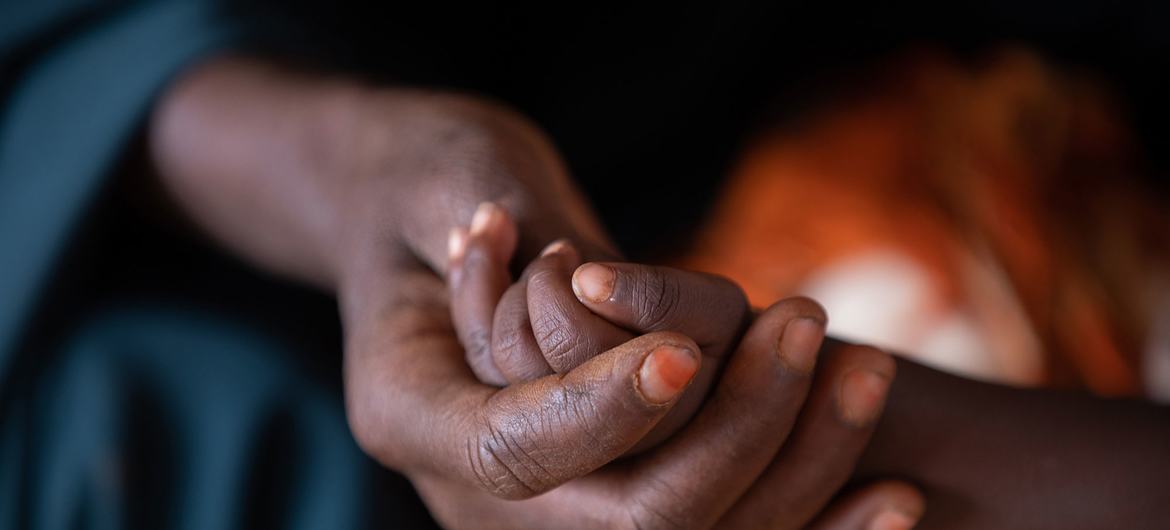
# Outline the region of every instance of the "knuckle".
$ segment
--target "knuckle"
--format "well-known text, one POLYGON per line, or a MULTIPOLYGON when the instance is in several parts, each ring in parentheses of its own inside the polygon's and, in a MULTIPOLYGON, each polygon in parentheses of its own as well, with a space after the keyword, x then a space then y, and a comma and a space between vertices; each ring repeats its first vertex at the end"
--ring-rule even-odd
POLYGON ((632 289, 633 303, 637 312, 636 323, 640 329, 661 329, 669 325, 678 308, 681 295, 681 286, 677 278, 659 269, 654 268, 639 276, 633 283, 632 289))
MULTIPOLYGON (((497 312, 492 334, 492 355, 497 367, 506 372, 540 358, 541 354, 536 345, 526 307, 513 303, 507 303, 501 302, 502 307, 497 312)), ((509 301, 514 302, 518 298, 505 295, 509 301)))
POLYGON ((606 451, 620 444, 621 440, 617 433, 609 422, 602 420, 607 416, 601 412, 601 404, 597 399, 598 393, 588 389, 574 389, 565 387, 557 391, 550 402, 555 403, 558 423, 562 425, 571 425, 574 431, 579 432, 590 446, 606 451))
POLYGON ((627 511, 629 522, 627 526, 641 530, 670 530, 698 527, 697 515, 692 508, 693 502, 690 496, 667 483, 656 479, 650 479, 640 495, 633 498, 627 511))
POLYGON ((546 297, 548 292, 554 289, 557 281, 556 272, 553 268, 555 262, 554 258, 546 256, 538 259, 531 267, 527 287, 527 293, 531 304, 534 298, 537 302, 546 297))
POLYGON ((685 524, 686 519, 681 518, 668 508, 655 507, 640 504, 631 509, 628 514, 630 521, 628 527, 640 530, 677 530, 690 528, 694 525, 685 524))
POLYGON ((534 335, 546 359, 553 368, 561 370, 568 370, 575 366, 580 359, 578 353, 582 348, 586 347, 584 337, 572 326, 568 325, 560 318, 552 313, 544 313, 532 323, 534 335))
POLYGON ((492 334, 490 330, 478 327, 467 332, 464 338, 464 346, 467 360, 470 364, 474 365, 478 363, 491 361, 492 334))
POLYGON ((498 326, 495 333, 492 354, 495 365, 506 379, 514 383, 530 380, 550 373, 548 364, 526 320, 521 327, 514 327, 502 332, 498 326))
POLYGON ((502 302, 497 310, 492 329, 492 348, 497 354, 501 352, 507 353, 524 347, 526 336, 531 334, 531 330, 526 309, 502 302))
POLYGON ((503 363, 514 363, 518 357, 521 357, 524 351, 525 338, 524 334, 527 330, 515 327, 508 327, 502 329, 498 327, 492 337, 492 343, 493 357, 498 364, 503 363))
POLYGON ((467 441, 466 463, 475 481, 482 489, 499 498, 516 500, 533 497, 558 485, 555 477, 549 470, 537 445, 533 443, 535 432, 539 427, 526 419, 498 426, 490 421, 484 422, 484 428, 467 441))
POLYGON ((394 468, 398 468, 394 448, 386 443, 387 441, 380 427, 381 423, 369 412, 367 407, 359 405, 359 401, 351 396, 346 401, 346 419, 353 438, 362 452, 384 465, 394 468))

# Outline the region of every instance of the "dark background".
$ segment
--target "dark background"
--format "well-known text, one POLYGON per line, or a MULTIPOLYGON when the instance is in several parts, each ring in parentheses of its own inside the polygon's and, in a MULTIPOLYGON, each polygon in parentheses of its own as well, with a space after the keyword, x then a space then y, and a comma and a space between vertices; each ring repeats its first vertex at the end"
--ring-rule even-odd
POLYGON ((715 194, 734 154, 754 130, 778 120, 792 119, 843 90, 871 64, 913 46, 931 46, 974 60, 991 47, 1009 44, 1033 48, 1058 66, 1102 78, 1119 93, 1125 116, 1138 134, 1149 170, 1144 172, 1152 188, 1166 192, 1167 138, 1162 99, 1167 92, 1170 10, 1165 3, 1015 2, 1002 1, 916 4, 805 2, 682 2, 666 6, 631 3, 542 3, 540 7, 436 2, 368 5, 361 3, 280 2, 278 9, 261 0, 228 5, 232 17, 251 22, 254 49, 325 67, 363 73, 375 80, 470 90, 506 101, 532 117, 552 134, 575 174, 610 225, 623 227, 614 234, 624 248, 643 258, 683 244, 715 194), (664 213, 657 205, 665 195, 672 207, 664 213))

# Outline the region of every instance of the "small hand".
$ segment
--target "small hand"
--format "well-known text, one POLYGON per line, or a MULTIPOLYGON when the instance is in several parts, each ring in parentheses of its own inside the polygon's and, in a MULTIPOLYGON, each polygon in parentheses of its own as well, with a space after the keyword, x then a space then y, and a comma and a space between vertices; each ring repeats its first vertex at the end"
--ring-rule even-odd
MULTIPOLYGON (((634 448, 634 452, 656 445, 684 424, 698 407, 745 327, 749 314, 747 301, 738 286, 720 277, 667 268, 618 263, 593 263, 582 265, 580 255, 566 239, 552 243, 528 265, 517 282, 513 283, 507 267, 515 245, 517 230, 509 215, 501 208, 487 202, 477 211, 470 231, 456 229, 451 233, 448 282, 456 331, 466 349, 468 362, 481 381, 497 385, 522 382, 555 373, 566 373, 597 354, 646 333, 673 330, 695 339, 704 358, 695 380, 674 409, 634 448)), ((823 315, 813 325, 823 326, 823 315)))

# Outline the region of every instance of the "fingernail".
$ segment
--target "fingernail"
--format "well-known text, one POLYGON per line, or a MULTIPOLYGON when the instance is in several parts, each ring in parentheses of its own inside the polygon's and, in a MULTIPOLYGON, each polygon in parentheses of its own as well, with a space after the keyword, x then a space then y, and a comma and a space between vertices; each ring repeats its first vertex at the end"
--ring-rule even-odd
POLYGON ((801 317, 789 321, 785 327, 778 343, 779 356, 786 367, 800 374, 808 374, 812 373, 824 335, 824 327, 821 322, 807 317, 801 317))
POLYGON ((639 391, 646 400, 654 404, 665 404, 680 394, 687 386, 699 368, 699 357, 688 348, 671 345, 661 345, 652 351, 645 359, 640 369, 637 382, 639 391))
POLYGON ((576 270, 572 279, 572 287, 578 298, 595 303, 601 303, 607 301, 611 295, 614 287, 615 275, 613 270, 606 266, 594 263, 586 263, 576 270))
POLYGON ((453 262, 461 259, 465 251, 467 237, 465 232, 459 228, 452 228, 449 233, 448 242, 448 252, 449 262, 453 262))
POLYGON ((844 376, 841 383, 840 395, 838 401, 840 414, 844 422, 859 426, 865 426, 875 420, 881 409, 890 383, 890 377, 867 368, 856 368, 844 376))
POLYGON ((872 519, 867 526, 868 530, 910 530, 917 522, 917 518, 894 508, 885 508, 872 519))
POLYGON ((551 243, 542 250, 539 257, 543 257, 565 251, 569 249, 569 245, 567 241, 562 238, 551 243))
POLYGON ((470 232, 475 235, 482 234, 492 222, 498 213, 498 206, 490 202, 483 202, 478 206, 476 211, 473 216, 470 228, 470 232))

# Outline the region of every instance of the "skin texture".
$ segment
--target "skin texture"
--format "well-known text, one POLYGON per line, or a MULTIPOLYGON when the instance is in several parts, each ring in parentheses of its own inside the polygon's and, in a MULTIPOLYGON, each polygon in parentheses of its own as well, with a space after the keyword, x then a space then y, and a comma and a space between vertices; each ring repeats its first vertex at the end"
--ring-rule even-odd
MULTIPOLYGON (((772 349, 774 357, 768 364, 782 371, 780 378, 797 376, 795 385, 808 394, 807 377, 813 374, 824 333, 825 311, 809 299, 791 299, 771 308, 757 318, 745 336, 737 322, 750 317, 743 293, 724 279, 674 269, 624 263, 590 263, 579 266, 573 276, 575 300, 555 302, 534 297, 532 270, 565 270, 559 263, 543 269, 541 264, 566 259, 575 264, 577 254, 566 241, 551 243, 520 277, 528 282, 528 305, 540 304, 541 310, 531 312, 532 325, 514 330, 497 326, 491 333, 529 333, 540 328, 535 315, 559 310, 564 316, 553 318, 572 345, 587 342, 589 333, 604 334, 615 326, 638 334, 654 328, 678 330, 718 345, 708 360, 723 361, 732 354, 721 349, 724 344, 738 345, 741 352, 772 349), (753 331, 761 326, 783 329, 773 344, 766 344, 753 331), (560 308, 577 301, 588 312, 560 308)), ((857 456, 864 450, 872 427, 879 417, 895 368, 893 361, 877 350, 853 347, 845 357, 834 355, 827 360, 827 371, 841 375, 839 382, 818 381, 802 412, 813 417, 834 417, 839 430, 836 443, 821 444, 817 437, 793 439, 780 450, 792 451, 795 455, 772 463, 764 482, 774 482, 775 490, 760 490, 744 499, 747 506, 755 504, 758 509, 735 510, 725 515, 720 525, 732 527, 783 527, 788 520, 811 521, 835 490, 847 482, 857 456), (784 490, 784 484, 795 480, 814 469, 819 483, 833 485, 828 489, 784 490), (840 451, 825 455, 827 446, 840 451), (868 355, 870 363, 857 362, 868 355)), ((451 266, 447 278, 453 302, 453 319, 461 337, 479 336, 467 328, 490 327, 492 313, 478 315, 471 312, 491 305, 473 296, 500 292, 485 286, 507 276, 507 253, 507 242, 514 240, 515 226, 498 208, 486 203, 478 209, 476 219, 500 216, 490 222, 472 223, 471 231, 453 230, 450 239, 451 266), (488 258, 467 260, 477 254, 488 258)), ((870 522, 881 528, 909 528, 921 515, 918 493, 904 484, 888 482, 882 488, 858 490, 855 500, 842 500, 838 515, 826 514, 823 525, 862 526, 845 521, 863 510, 874 509, 870 522), (879 491, 881 495, 902 495, 904 509, 882 509, 868 496, 879 491)), ((508 355, 480 354, 496 360, 498 372, 514 372, 505 363, 552 366, 551 353, 537 348, 539 340, 505 340, 506 345, 526 345, 533 349, 508 355)), ((689 415, 667 425, 669 414, 635 448, 657 445, 685 424, 689 415)), ((732 379, 758 377, 762 366, 746 368, 734 363, 726 375, 732 379)), ((795 412, 792 402, 776 402, 780 419, 795 412)), ((779 439, 788 439, 791 426, 783 426, 772 433, 779 439)), ((693 367, 676 378, 681 384, 692 383, 693 367)), ((716 414, 743 415, 743 410, 725 410, 716 414)), ((498 307, 496 311, 513 312, 508 307, 498 307)), ((676 368, 666 367, 665 376, 676 368)))
MULTIPOLYGON (((696 417, 665 444, 634 458, 614 463, 679 403, 639 385, 647 357, 664 346, 700 352, 692 337, 669 332, 645 333, 590 357, 574 369, 502 388, 481 383, 471 369, 450 317, 449 294, 441 276, 447 269, 447 228, 468 225, 478 204, 488 199, 506 208, 522 228, 516 255, 528 261, 548 242, 567 237, 590 259, 616 256, 570 183, 548 141, 517 114, 487 102, 458 95, 364 87, 346 81, 290 73, 257 61, 226 57, 207 62, 178 81, 154 112, 149 143, 161 182, 184 214, 208 234, 255 266, 336 292, 345 331, 345 388, 348 418, 357 443, 377 461, 410 477, 437 518, 448 527, 705 527, 727 516, 751 521, 774 510, 740 503, 789 437, 844 447, 829 476, 848 476, 873 425, 842 429, 839 415, 829 409, 798 415, 815 375, 789 371, 775 351, 788 319, 822 314, 808 301, 783 302, 756 321, 696 417)), ((798 475, 774 478, 787 491, 821 491, 817 498, 830 499, 841 484, 810 468, 798 475)), ((892 366, 888 356, 867 348, 844 348, 837 357, 883 370, 892 366)), ((815 373, 825 402, 835 402, 843 370, 827 369, 815 373)), ((805 526, 812 518, 781 514, 783 529, 805 526)), ((821 512, 822 505, 803 507, 801 514, 821 512)), ((797 453, 793 461, 813 461, 811 454, 797 453)))
MULTIPOLYGON (((345 330, 345 389, 349 421, 357 442, 378 461, 409 476, 437 517, 447 526, 554 527, 558 526, 677 527, 801 527, 817 521, 897 521, 922 515, 926 528, 1163 528, 1170 525, 1165 477, 1170 475, 1170 412, 1147 402, 1106 400, 1064 392, 1013 389, 955 378, 868 348, 826 339, 820 349, 780 354, 789 322, 824 316, 806 300, 784 300, 753 318, 693 418, 659 446, 615 463, 681 402, 648 400, 636 384, 647 356, 663 344, 707 353, 698 332, 655 331, 591 353, 578 367, 502 387, 481 383, 456 332, 446 280, 450 228, 470 226, 477 204, 491 200, 506 210, 517 222, 516 263, 528 263, 551 241, 568 238, 584 260, 614 263, 617 257, 568 179, 551 145, 535 127, 513 112, 468 96, 366 87, 345 80, 289 73, 256 61, 222 58, 201 65, 176 82, 154 112, 149 143, 161 181, 183 213, 208 235, 256 266, 336 293, 345 330), (848 489, 837 505, 825 506, 843 487, 885 477, 905 478, 923 489, 930 511, 901 487, 848 489), (812 373, 801 368, 815 357, 812 373)), ((636 307, 637 313, 686 320, 694 305, 636 307)), ((643 300, 670 300, 668 292, 650 290, 643 300)))
MULTIPOLYGON (((699 407, 745 328, 749 313, 747 301, 738 287, 721 277, 666 268, 617 263, 582 266, 580 254, 566 239, 549 244, 511 286, 508 269, 518 228, 504 209, 486 202, 478 208, 469 230, 454 229, 450 236, 448 285, 452 300, 452 320, 468 357, 468 362, 482 382, 492 384, 517 383, 556 373, 567 373, 596 354, 642 334, 663 331, 680 331, 695 339, 704 358, 694 382, 673 410, 631 450, 635 453, 658 444, 688 421, 699 407), (603 272, 606 293, 597 301, 582 297, 577 277, 590 270, 603 272), (647 296, 661 292, 667 295, 648 300, 647 296)), ((825 325, 824 313, 818 309, 813 328, 803 333, 819 343, 825 325)), ((815 352, 817 348, 806 344, 802 351, 815 352)))

